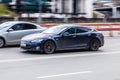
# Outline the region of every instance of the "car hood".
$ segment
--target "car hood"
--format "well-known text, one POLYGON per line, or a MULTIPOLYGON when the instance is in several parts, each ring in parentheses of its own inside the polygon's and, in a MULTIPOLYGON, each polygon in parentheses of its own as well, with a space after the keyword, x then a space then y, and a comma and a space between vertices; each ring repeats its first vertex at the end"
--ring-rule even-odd
POLYGON ((0 34, 1 34, 5 31, 2 30, 0 30, 0 34))
POLYGON ((22 40, 30 40, 39 39, 48 38, 52 38, 53 34, 49 34, 41 33, 36 33, 34 34, 28 35, 22 38, 22 40))
POLYGON ((1 33, 3 31, 1 30, 0 30, 1 33))

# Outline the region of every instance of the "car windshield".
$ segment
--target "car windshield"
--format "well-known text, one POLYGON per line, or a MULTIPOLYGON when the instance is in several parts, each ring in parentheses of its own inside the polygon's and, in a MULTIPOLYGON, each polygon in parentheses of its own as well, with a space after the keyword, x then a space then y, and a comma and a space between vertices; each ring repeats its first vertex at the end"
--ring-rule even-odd
POLYGON ((11 25, 12 25, 12 23, 6 22, 1 24, 0 25, 0 30, 5 28, 11 25))
POLYGON ((44 31, 43 32, 43 33, 50 34, 59 34, 60 33, 68 27, 62 26, 55 26, 53 27, 52 27, 44 31))

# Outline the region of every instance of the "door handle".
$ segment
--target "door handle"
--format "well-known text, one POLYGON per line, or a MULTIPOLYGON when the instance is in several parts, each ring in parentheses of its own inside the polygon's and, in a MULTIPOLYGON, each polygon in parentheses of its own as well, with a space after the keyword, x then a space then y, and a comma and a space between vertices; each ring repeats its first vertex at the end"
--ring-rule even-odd
POLYGON ((72 36, 74 38, 77 36, 74 36, 76 35, 72 36))

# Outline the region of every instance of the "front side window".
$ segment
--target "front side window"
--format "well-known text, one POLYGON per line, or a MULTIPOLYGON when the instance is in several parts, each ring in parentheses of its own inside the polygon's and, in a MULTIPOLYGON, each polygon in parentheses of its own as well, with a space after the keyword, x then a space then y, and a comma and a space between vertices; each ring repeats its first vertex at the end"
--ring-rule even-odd
POLYGON ((71 28, 66 31, 66 32, 70 34, 75 34, 76 32, 76 28, 71 28))
POLYGON ((16 30, 22 30, 23 25, 21 24, 16 24, 12 26, 11 29, 16 30))

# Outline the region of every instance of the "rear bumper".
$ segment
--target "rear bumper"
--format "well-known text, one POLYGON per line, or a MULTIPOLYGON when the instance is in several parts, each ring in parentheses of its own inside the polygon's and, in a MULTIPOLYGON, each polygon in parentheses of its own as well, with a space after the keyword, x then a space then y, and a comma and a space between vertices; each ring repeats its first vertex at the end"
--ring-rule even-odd
POLYGON ((100 39, 101 43, 101 46, 100 47, 104 46, 104 37, 103 35, 100 39))

